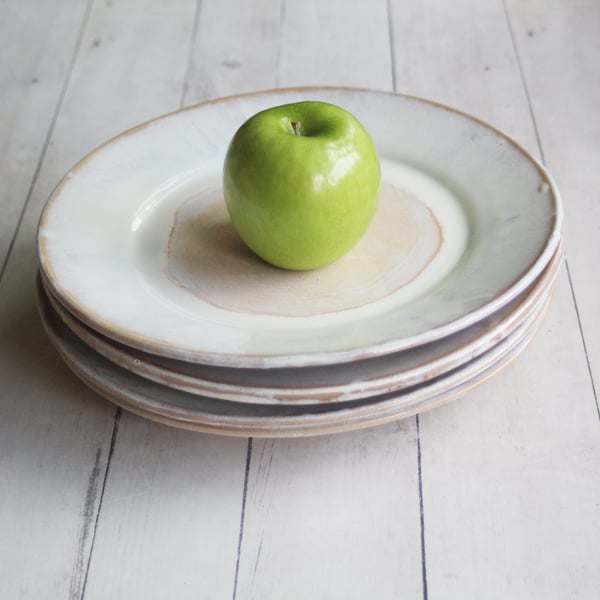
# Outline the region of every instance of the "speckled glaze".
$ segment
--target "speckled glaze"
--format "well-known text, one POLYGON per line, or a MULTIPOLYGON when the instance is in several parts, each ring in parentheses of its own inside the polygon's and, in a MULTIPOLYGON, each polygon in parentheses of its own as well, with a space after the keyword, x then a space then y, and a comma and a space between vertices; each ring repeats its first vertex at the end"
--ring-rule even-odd
POLYGON ((74 317, 47 291, 47 296, 53 308, 67 326, 92 349, 125 369, 163 385, 196 394, 206 394, 219 399, 260 404, 308 404, 342 402, 400 390, 426 382, 464 364, 482 354, 510 335, 527 321, 533 319, 550 294, 562 259, 562 252, 560 247, 546 269, 531 287, 516 299, 489 317, 461 331, 435 342, 416 348, 352 363, 292 369, 237 369, 187 363, 144 353, 117 343, 96 332, 74 317))
POLYGON ((226 367, 266 368, 332 364, 388 354, 443 338, 488 317, 522 293, 544 269, 558 246, 563 215, 557 188, 542 166, 512 140, 475 118, 431 102, 396 94, 336 88, 311 88, 274 91, 222 99, 165 116, 118 136, 84 159, 60 183, 45 208, 39 226, 39 259, 47 284, 63 306, 95 330, 130 347, 179 360, 226 367), (222 202, 218 185, 225 151, 232 134, 244 120, 262 108, 304 99, 326 100, 352 111, 364 123, 388 168, 382 182, 398 190, 397 197, 416 199, 417 214, 431 214, 434 227, 423 227, 413 245, 384 261, 377 260, 376 236, 367 237, 344 260, 291 282, 278 303, 262 306, 255 293, 262 287, 277 290, 289 273, 248 266, 248 259, 233 248, 235 268, 220 269, 221 252, 194 254, 184 243, 184 252, 172 254, 175 219, 186 205, 190 219, 201 218, 222 202), (210 260, 208 274, 222 274, 216 286, 198 286, 197 273, 207 273, 203 260, 210 260), (421 265, 414 262, 413 247, 425 248, 421 265), (334 293, 314 295, 319 280, 334 293), (340 281, 355 283, 347 289, 337 286, 343 268, 348 271, 340 281), (207 288, 220 290, 220 297, 206 296, 207 288), (371 277, 364 284, 358 273, 367 271, 371 277), (433 237, 441 232, 439 248, 433 237))
POLYGON ((100 395, 125 409, 150 419, 180 428, 236 436, 290 437, 333 433, 368 427, 399 419, 437 406, 465 392, 494 374, 513 360, 531 340, 545 313, 550 298, 546 298, 535 316, 487 352, 448 374, 403 391, 374 396, 358 401, 329 404, 285 406, 230 402, 175 390, 140 377, 110 362, 81 341, 60 319, 42 295, 39 296, 40 310, 43 324, 50 339, 66 363, 79 378, 100 395))

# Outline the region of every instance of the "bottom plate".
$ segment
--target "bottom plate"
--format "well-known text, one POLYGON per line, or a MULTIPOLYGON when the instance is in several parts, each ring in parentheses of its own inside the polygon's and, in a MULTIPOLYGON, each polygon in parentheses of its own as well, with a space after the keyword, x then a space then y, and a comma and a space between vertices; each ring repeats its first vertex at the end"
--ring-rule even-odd
POLYGON ((88 347, 65 325, 51 307, 41 287, 38 296, 41 318, 49 338, 71 370, 94 391, 115 404, 149 419, 185 429, 236 436, 289 437, 334 433, 373 426, 406 417, 439 405, 463 393, 486 379, 511 362, 531 341, 545 314, 550 298, 549 293, 522 326, 487 352, 461 367, 428 382, 399 392, 379 395, 360 400, 329 405, 299 405, 295 406, 263 405, 225 401, 210 397, 191 394, 166 387, 138 376, 115 365, 88 347))

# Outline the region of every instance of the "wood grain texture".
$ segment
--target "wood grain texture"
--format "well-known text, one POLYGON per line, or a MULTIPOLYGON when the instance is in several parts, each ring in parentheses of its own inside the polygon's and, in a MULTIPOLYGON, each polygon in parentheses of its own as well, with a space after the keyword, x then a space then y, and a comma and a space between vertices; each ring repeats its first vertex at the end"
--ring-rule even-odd
MULTIPOLYGON (((586 361, 566 273, 559 278, 554 308, 545 323, 546 332, 518 362, 478 391, 468 394, 460 401, 420 417, 427 586, 430 597, 528 598, 534 596, 591 598, 599 585, 593 566, 599 560, 594 546, 598 523, 593 500, 598 498, 600 480, 591 465, 598 456, 597 424, 594 420, 593 390, 585 367, 586 361), (568 537, 577 546, 566 557, 556 550, 556 540, 568 537), (581 509, 583 520, 572 516, 581 509), (578 390, 576 402, 572 401, 574 389, 578 390)), ((450 104, 464 108, 506 130, 539 156, 537 137, 527 95, 503 2, 478 3, 467 0, 447 6, 432 1, 414 5, 401 1, 392 3, 395 16, 417 10, 394 32, 397 84, 450 104)))
MULTIPOLYGON (((40 192, 44 178, 43 169, 34 181, 31 198, 0 285, 0 443, 0 526, 2 541, 0 555, 3 575, 0 579, 0 595, 7 598, 46 597, 67 597, 77 592, 83 581, 113 428, 114 409, 100 402, 70 375, 47 344, 37 317, 33 293, 36 265, 35 236, 38 214, 45 192, 40 192), (46 554, 49 541, 57 551, 46 554)), ((44 101, 54 105, 59 101, 59 89, 70 75, 68 67, 78 33, 86 26, 86 10, 72 12, 71 2, 56 3, 47 7, 29 5, 23 14, 33 28, 43 30, 50 23, 57 28, 49 37, 40 33, 42 45, 37 52, 44 53, 44 41, 54 48, 54 65, 48 55, 39 65, 38 82, 48 81, 47 97, 18 105, 26 114, 8 114, 17 123, 28 120, 42 128, 37 134, 46 138, 53 124, 42 105, 44 101)), ((25 206, 34 173, 26 165, 34 165, 51 151, 49 144, 40 145, 40 137, 21 138, 23 170, 7 188, 14 195, 13 206, 25 206)), ((29 132, 20 128, 14 132, 17 138, 29 132)), ((2 226, 15 226, 7 220, 2 226)), ((48 190, 54 183, 46 180, 48 190)), ((15 92, 8 86, 8 96, 15 92)))
MULTIPOLYGON (((111 464, 102 506, 102 523, 95 537, 84 589, 86 598, 124 597, 165 598, 174 592, 177 598, 201 597, 199 590, 210 590, 204 597, 229 596, 232 590, 245 462, 246 442, 209 437, 178 435, 173 431, 126 413, 121 418, 114 460, 111 464), (133 560, 136 567, 123 571, 123 564, 133 560), (164 570, 156 568, 159 564, 168 565, 164 570)), ((85 133, 87 140, 104 138, 153 116, 176 109, 181 105, 197 8, 196 2, 165 3, 156 1, 97 6, 84 46, 87 50, 76 66, 72 93, 69 98, 76 122, 85 120, 79 111, 89 106, 95 93, 104 102, 96 108, 97 119, 85 133), (105 88, 117 90, 111 102, 106 103, 105 88)))
POLYGON ((428 0, 417 2, 406 0, 390 0, 390 11, 396 91, 422 96, 460 109, 488 122, 513 137, 534 155, 539 156, 534 126, 528 114, 526 92, 522 84, 519 68, 501 0, 489 0, 485 2, 474 0, 460 0, 450 3, 428 0))
MULTIPOLYGON (((115 409, 84 388, 63 366, 47 343, 35 314, 34 287, 36 264, 35 235, 39 212, 53 186, 68 168, 86 152, 120 130, 180 105, 195 7, 194 2, 172 4, 166 9, 162 2, 127 2, 119 6, 109 3, 96 4, 90 16, 56 124, 2 282, 0 297, 0 355, 2 396, 0 428, 0 507, 2 538, 0 548, 3 573, 17 573, 21 575, 0 578, 0 595, 9 598, 79 598, 83 594, 111 448, 116 441, 115 409)), ((137 419, 126 414, 121 423, 122 450, 138 443, 137 433, 129 435, 129 422, 136 423, 137 419)), ((201 480, 203 464, 188 461, 188 472, 182 469, 180 477, 201 480)), ((147 457, 159 461, 163 455, 158 436, 150 436, 157 451, 147 457)), ((238 474, 243 479, 245 447, 242 443, 238 474)), ((232 523, 237 527, 240 513, 236 509, 231 512, 232 523)), ((227 548, 236 547, 237 529, 227 548)), ((189 522, 179 521, 180 527, 187 531, 189 522)), ((159 540, 148 543, 161 550, 159 540)), ((216 494, 213 498, 221 506, 222 498, 216 494)), ((183 457, 189 456, 186 447, 181 447, 183 457)), ((112 568, 119 569, 120 563, 111 562, 112 568)), ((174 515, 164 514, 170 524, 174 515)))
POLYGON ((240 93, 273 88, 275 83, 274 76, 279 61, 283 0, 249 0, 245 2, 228 3, 206 0, 201 3, 198 24, 198 31, 192 51, 189 76, 186 82, 185 104, 189 105, 210 99, 240 93))
POLYGON ((104 496, 84 598, 230 598, 233 592, 233 578, 236 561, 247 442, 183 431, 124 414, 104 496))
POLYGON ((58 2, 23 2, 12 0, 3 3, 0 24, 0 88, 2 92, 2 108, 0 112, 0 152, 3 159, 0 163, 0 274, 3 270, 20 218, 48 141, 67 81, 73 56, 77 51, 80 33, 86 17, 87 2, 80 2, 75 5, 66 1, 58 2))
POLYGON ((331 85, 372 88, 379 90, 388 90, 392 88, 387 4, 384 0, 348 3, 344 0, 331 0, 324 2, 317 0, 307 0, 300 3, 287 1, 283 11, 282 36, 277 76, 277 85, 283 87, 290 87, 308 85, 331 85))
POLYGON ((553 0, 549 2, 536 1, 527 3, 507 1, 507 9, 537 128, 544 160, 554 176, 563 194, 566 210, 566 237, 568 241, 568 266, 579 314, 595 389, 595 400, 600 418, 598 391, 600 387, 600 314, 598 310, 598 278, 594 275, 600 253, 600 176, 596 167, 600 162, 600 69, 600 4, 592 0, 575 2, 553 0))
POLYGON ((600 442, 592 373, 597 383, 600 354, 596 268, 599 214, 597 209, 599 8, 594 0, 570 0, 344 1, 99 0, 92 2, 0 2, 0 149, 13 158, 0 163, 0 265, 18 229, 0 287, 0 592, 2 598, 385 598, 596 598, 599 587, 600 442), (566 204, 568 268, 560 276, 552 309, 537 339, 515 364, 467 396, 417 418, 359 432, 299 440, 233 440, 169 429, 115 409, 81 385, 65 367, 44 338, 34 304, 36 226, 41 207, 59 178, 90 149, 126 128, 182 105, 224 95, 279 86, 333 84, 391 89, 399 90, 461 107, 505 130, 546 162, 562 190, 566 204))
POLYGON ((548 318, 537 338, 519 360, 480 389, 441 409, 421 416, 421 434, 423 458, 423 488, 428 582, 431 596, 505 598, 529 598, 539 594, 545 598, 594 598, 600 582, 598 572, 598 501, 600 486, 597 464, 600 453, 597 421, 585 362, 567 357, 582 354, 581 340, 574 325, 575 315, 564 270, 548 318))
POLYGON ((419 519, 418 471, 414 419, 350 434, 297 440, 253 440, 237 591, 236 598, 420 598, 422 593, 419 519))

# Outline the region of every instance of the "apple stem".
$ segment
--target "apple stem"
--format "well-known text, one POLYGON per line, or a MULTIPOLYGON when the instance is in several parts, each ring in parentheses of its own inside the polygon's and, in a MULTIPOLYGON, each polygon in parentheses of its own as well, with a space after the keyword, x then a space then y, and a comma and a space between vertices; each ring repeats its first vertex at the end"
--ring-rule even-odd
POLYGON ((295 136, 299 136, 300 134, 301 121, 292 121, 291 124, 293 128, 295 136))

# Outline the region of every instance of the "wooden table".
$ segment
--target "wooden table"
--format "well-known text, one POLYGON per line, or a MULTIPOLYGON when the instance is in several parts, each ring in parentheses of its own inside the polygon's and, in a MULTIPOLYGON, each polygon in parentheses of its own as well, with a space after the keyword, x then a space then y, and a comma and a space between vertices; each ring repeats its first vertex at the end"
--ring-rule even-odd
POLYGON ((287 599, 305 598, 590 599, 600 598, 600 416, 597 393, 600 382, 600 327, 598 263, 600 256, 600 3, 595 0, 304 0, 300 2, 268 0, 4 0, 0 5, 0 489, 0 598, 287 599), (470 112, 507 132, 545 162, 563 193, 566 215, 567 261, 560 274, 553 305, 539 335, 518 361, 487 383, 444 407, 393 424, 352 433, 295 440, 236 439, 191 433, 153 423, 117 409, 87 389, 64 366, 43 333, 35 308, 36 226, 42 206, 60 177, 86 152, 128 127, 179 107, 230 94, 273 87, 323 84, 393 90, 430 98, 470 112))

